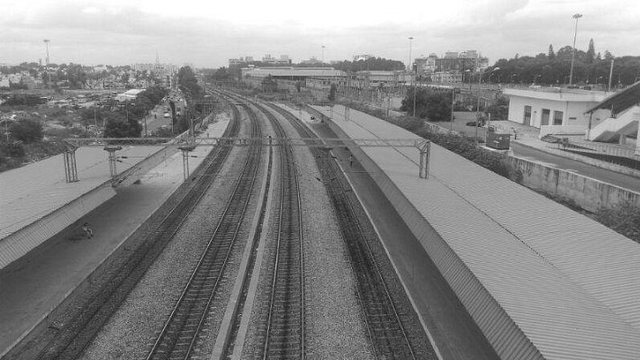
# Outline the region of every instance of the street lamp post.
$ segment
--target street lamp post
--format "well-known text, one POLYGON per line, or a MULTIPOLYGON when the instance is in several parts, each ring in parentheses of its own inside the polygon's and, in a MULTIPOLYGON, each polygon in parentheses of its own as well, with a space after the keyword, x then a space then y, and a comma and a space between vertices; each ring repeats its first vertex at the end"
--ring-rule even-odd
POLYGON ((573 75, 573 71, 575 55, 576 51, 575 46, 577 34, 577 31, 578 19, 582 17, 582 14, 577 13, 572 16, 576 21, 575 24, 574 36, 573 43, 573 49, 572 54, 570 71, 569 80, 569 85, 572 85, 573 75))
MULTIPOLYGON (((409 39, 409 72, 410 76, 412 76, 411 73, 412 73, 411 58, 412 43, 413 37, 411 36, 407 39, 409 39)), ((417 89, 414 83, 413 90, 413 117, 417 116, 416 115, 416 97, 417 89)), ((412 77, 411 77, 412 81, 412 85, 413 83, 413 77, 412 77)))
MULTIPOLYGON (((479 75, 478 84, 477 103, 476 112, 475 133, 475 142, 477 145, 478 133, 478 127, 480 115, 479 112, 481 93, 480 95, 481 89, 481 82, 484 72, 480 72, 479 75)), ((497 67, 493 69, 489 72, 491 73, 500 69, 501 68, 497 67)))

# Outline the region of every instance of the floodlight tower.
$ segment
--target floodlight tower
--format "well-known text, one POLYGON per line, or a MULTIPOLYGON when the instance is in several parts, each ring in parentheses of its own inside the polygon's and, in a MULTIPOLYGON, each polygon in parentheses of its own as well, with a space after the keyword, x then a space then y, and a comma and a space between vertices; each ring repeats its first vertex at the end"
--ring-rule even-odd
POLYGON ((48 74, 49 56, 49 47, 48 45, 50 41, 51 40, 45 39, 43 40, 46 46, 46 52, 45 67, 45 71, 47 78, 48 81, 46 85, 49 87, 50 77, 49 72, 48 74))
POLYGON ((48 45, 50 41, 51 40, 45 39, 43 40, 46 46, 46 60, 45 64, 48 68, 49 62, 49 47, 48 45))
POLYGON ((573 75, 573 71, 575 55, 576 52, 575 45, 577 34, 578 19, 582 17, 582 14, 577 13, 572 16, 575 20, 575 26, 573 44, 573 49, 572 54, 570 71, 569 80, 569 85, 572 85, 573 75))

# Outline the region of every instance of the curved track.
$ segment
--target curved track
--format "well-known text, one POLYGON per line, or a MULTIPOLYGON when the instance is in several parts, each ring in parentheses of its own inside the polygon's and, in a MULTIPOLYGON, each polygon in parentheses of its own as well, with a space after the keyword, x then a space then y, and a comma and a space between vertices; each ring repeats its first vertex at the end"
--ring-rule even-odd
MULTIPOLYGON (((280 202, 278 222, 278 237, 276 243, 276 250, 274 268, 271 279, 271 290, 267 322, 264 331, 264 341, 263 358, 288 358, 305 359, 305 299, 303 237, 300 189, 294 159, 292 147, 284 144, 280 149, 281 178, 280 183, 280 202)), ((278 137, 283 138, 287 137, 286 133, 278 120, 271 111, 259 105, 255 104, 269 119, 278 137)))
MULTIPOLYGON (((352 266, 357 279, 357 294, 362 307, 371 343, 378 359, 416 359, 417 357, 399 314, 368 242, 364 235, 363 225, 346 190, 349 186, 338 166, 332 158, 323 154, 316 148, 311 148, 323 178, 324 183, 336 213, 340 226, 341 231, 352 261, 352 266)), ((272 105, 274 109, 288 119, 302 137, 311 138, 316 136, 292 114, 279 107, 272 105)))
MULTIPOLYGON (((207 245, 206 249, 198 263, 166 323, 146 359, 188 359, 193 350, 209 310, 212 301, 222 277, 230 256, 233 245, 238 236, 246 213, 253 188, 257 177, 261 148, 260 144, 251 144, 243 166, 241 174, 236 183, 232 194, 229 198, 224 213, 207 245)), ((260 137, 261 131, 258 120, 251 116, 251 138, 260 137)))

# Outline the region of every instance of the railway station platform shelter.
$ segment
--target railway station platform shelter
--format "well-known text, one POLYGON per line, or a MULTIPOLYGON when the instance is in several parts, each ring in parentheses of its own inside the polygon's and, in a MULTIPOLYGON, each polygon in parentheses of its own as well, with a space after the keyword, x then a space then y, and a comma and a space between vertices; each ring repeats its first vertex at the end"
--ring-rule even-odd
MULTIPOLYGON (((349 149, 384 193, 420 243, 501 359, 638 359, 640 343, 640 250, 638 244, 600 224, 508 179, 487 170, 435 144, 431 144, 429 159, 429 177, 425 179, 418 176, 420 157, 419 149, 386 147, 354 147, 349 149)), ((415 135, 382 120, 336 104, 333 108, 320 106, 313 107, 334 130, 338 136, 356 139, 421 139, 415 135)), ((405 263, 393 263, 406 274, 411 274, 405 263)))
MULTIPOLYGON (((116 251, 123 242, 143 224, 184 181, 183 155, 177 147, 143 146, 123 146, 117 153, 117 176, 112 178, 107 153, 103 147, 81 147, 76 151, 78 182, 66 182, 62 156, 57 156, 17 169, 0 174, 0 235, 0 349, 0 358, 35 327, 47 322, 46 320, 73 290, 91 280, 91 273, 116 251), (88 240, 81 227, 87 219, 94 231, 94 236, 88 240)), ((209 146, 198 146, 191 154, 189 164, 193 172, 213 148, 209 146)), ((207 133, 214 137, 223 135, 229 120, 220 120, 208 126, 207 133)))
POLYGON ((68 226, 79 221, 88 213, 117 194, 115 185, 125 186, 135 179, 135 174, 148 169, 151 165, 160 161, 168 155, 167 150, 157 146, 144 147, 125 147, 117 152, 118 159, 116 164, 117 178, 112 177, 108 153, 101 147, 83 147, 75 150, 76 179, 69 180, 65 171, 64 155, 59 155, 16 169, 0 173, 0 187, 2 191, 0 198, 0 271, 44 243, 50 238, 68 226))

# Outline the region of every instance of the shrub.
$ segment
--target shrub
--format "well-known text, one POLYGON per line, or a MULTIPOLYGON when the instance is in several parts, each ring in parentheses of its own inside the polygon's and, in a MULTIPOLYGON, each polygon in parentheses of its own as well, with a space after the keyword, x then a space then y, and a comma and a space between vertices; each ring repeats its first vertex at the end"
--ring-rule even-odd
POLYGON ((627 201, 613 206, 612 208, 604 208, 599 210, 596 214, 596 220, 617 232, 639 243, 640 243, 640 206, 637 206, 627 201))
POLYGON ((10 132, 12 137, 17 140, 21 141, 25 143, 31 143, 39 141, 42 139, 43 133, 42 125, 38 122, 33 120, 29 120, 25 119, 13 123, 10 127, 10 132))

